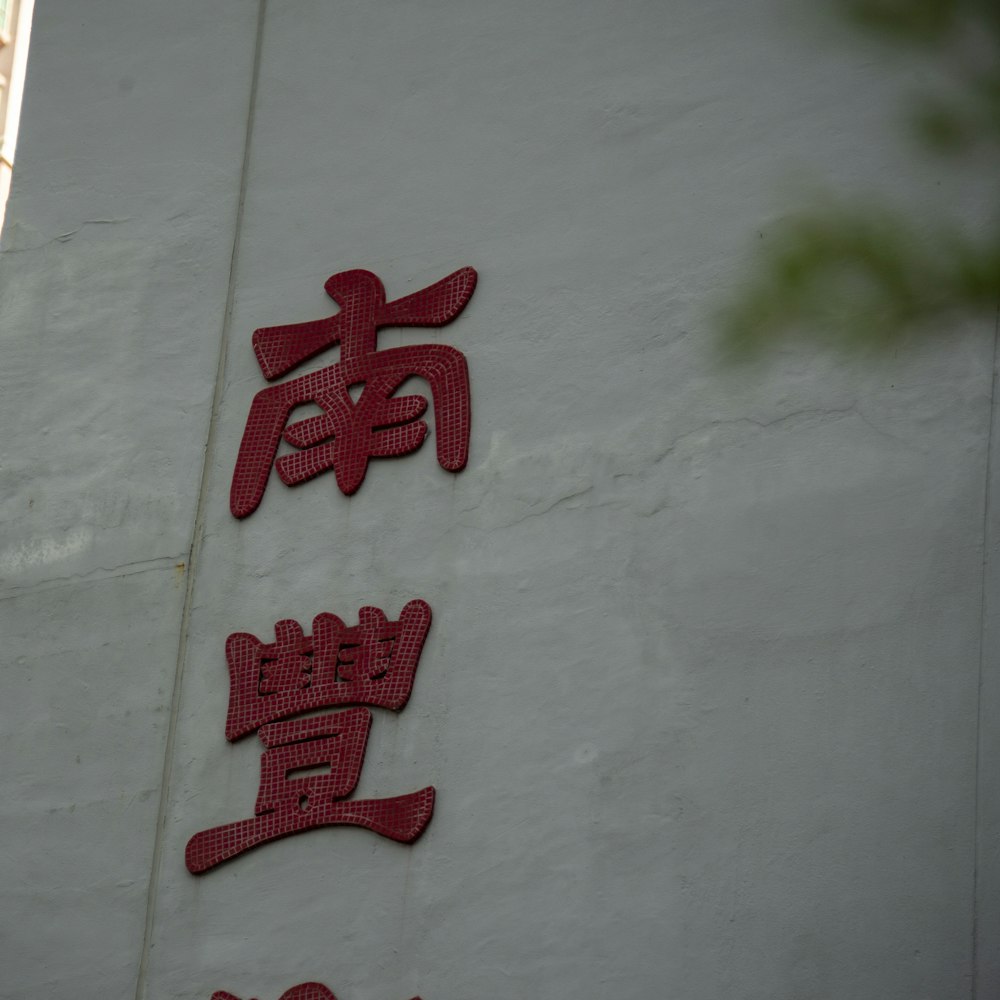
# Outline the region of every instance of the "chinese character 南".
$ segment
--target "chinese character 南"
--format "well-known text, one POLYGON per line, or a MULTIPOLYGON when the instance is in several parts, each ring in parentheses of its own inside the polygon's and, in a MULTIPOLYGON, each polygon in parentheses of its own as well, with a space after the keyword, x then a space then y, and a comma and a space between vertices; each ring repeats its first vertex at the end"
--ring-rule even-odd
MULTIPOLYGON (((310 982, 301 984, 285 992, 278 1000, 337 1000, 334 994, 321 983, 310 982)), ((231 993, 224 991, 217 991, 212 995, 212 1000, 240 1000, 231 993)), ((421 1000, 418 996, 411 1000, 421 1000)))
POLYGON ((230 507, 234 516, 244 518, 258 508, 273 464, 286 485, 295 485, 332 468, 342 493, 352 495, 364 479, 370 457, 402 456, 419 448, 427 433, 427 423, 420 419, 428 403, 422 395, 393 396, 411 375, 428 381, 435 406, 438 463, 446 470, 459 472, 467 462, 470 425, 470 393, 466 358, 452 346, 429 344, 377 350, 377 329, 389 326, 442 326, 459 316, 475 290, 477 273, 467 266, 422 290, 389 303, 379 277, 363 269, 335 273, 324 286, 342 311, 319 321, 257 329, 252 339, 259 366, 268 381, 280 376, 334 344, 340 343, 340 358, 337 364, 261 390, 253 400, 237 459, 231 488, 230 507), (305 403, 317 404, 323 413, 288 424, 291 411, 305 403), (281 437, 298 451, 275 459, 281 437), (356 385, 362 387, 356 402, 349 390, 356 385))
POLYGON ((331 825, 358 825, 405 844, 417 840, 432 816, 435 794, 433 786, 388 799, 345 799, 357 788, 373 714, 366 707, 354 707, 336 712, 291 718, 309 710, 347 705, 402 709, 410 695, 422 647, 431 621, 431 608, 420 599, 406 603, 398 621, 390 622, 379 608, 362 607, 357 626, 348 627, 335 614, 323 613, 314 618, 312 635, 306 636, 298 622, 286 619, 275 624, 275 642, 266 644, 247 632, 230 635, 225 646, 231 685, 225 737, 232 742, 256 729, 265 749, 261 759, 261 778, 254 816, 200 832, 189 840, 184 857, 189 871, 199 874, 260 844, 315 827, 331 825))

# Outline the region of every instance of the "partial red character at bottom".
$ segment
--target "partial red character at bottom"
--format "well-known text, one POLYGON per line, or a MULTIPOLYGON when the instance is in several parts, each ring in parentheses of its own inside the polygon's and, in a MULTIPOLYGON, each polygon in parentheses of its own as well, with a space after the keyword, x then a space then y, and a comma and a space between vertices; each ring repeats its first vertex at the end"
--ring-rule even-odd
MULTIPOLYGON (((373 715, 367 708, 354 708, 320 716, 272 723, 261 727, 258 734, 266 749, 261 758, 261 779, 254 817, 199 832, 189 840, 185 854, 187 869, 197 875, 260 844, 314 827, 333 825, 359 825, 401 843, 415 842, 427 825, 433 813, 435 790, 432 786, 394 798, 341 801, 357 787, 373 715), (330 768, 326 773, 316 773, 322 767, 330 768)), ((286 994, 281 1000, 312 1000, 313 994, 286 994)))
MULTIPOLYGON (((301 984, 285 992, 278 1000, 337 1000, 334 994, 321 983, 310 982, 301 984)), ((225 991, 217 991, 212 995, 212 1000, 239 1000, 239 998, 225 991)), ((421 1000, 418 996, 411 1000, 421 1000)))

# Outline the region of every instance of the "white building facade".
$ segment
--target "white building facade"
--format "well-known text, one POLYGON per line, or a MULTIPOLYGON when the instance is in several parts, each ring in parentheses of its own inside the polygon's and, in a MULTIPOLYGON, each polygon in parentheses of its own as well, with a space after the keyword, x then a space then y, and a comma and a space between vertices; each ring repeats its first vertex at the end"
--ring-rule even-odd
MULTIPOLYGON (((944 1000, 1000 996, 997 608, 993 323, 968 324, 876 362, 841 361, 791 346, 756 368, 726 369, 714 355, 710 312, 779 221, 788 176, 824 177, 839 188, 885 190, 915 206, 977 214, 981 197, 969 177, 917 159, 897 135, 897 97, 914 72, 830 37, 783 2, 597 0, 510 2, 38 0, 14 181, 0 252, 4 427, 2 774, 3 997, 207 1000, 216 992, 272 1000, 301 983, 323 983, 341 1000, 653 1000, 944 1000), (333 469, 290 487, 272 470, 257 509, 235 518, 229 494, 251 405, 268 384, 253 351, 254 330, 335 316, 324 282, 354 268, 376 274, 392 303, 469 266, 479 278, 463 312, 442 328, 381 324, 378 352, 445 344, 466 359, 472 404, 467 459, 459 472, 442 469, 437 445, 453 428, 425 380, 397 387, 430 400, 427 441, 402 457, 373 457, 356 493, 339 491, 333 469), (264 747, 252 730, 229 742, 227 637, 241 632, 275 644, 275 623, 336 614, 350 630, 371 606, 395 621, 416 600, 432 613, 405 708, 375 704, 358 786, 337 801, 380 800, 434 787, 433 816, 411 844, 353 825, 328 825, 258 845, 196 876, 184 861, 196 833, 255 815, 264 747)), ((333 343, 271 385, 324 370, 347 356, 333 343)))

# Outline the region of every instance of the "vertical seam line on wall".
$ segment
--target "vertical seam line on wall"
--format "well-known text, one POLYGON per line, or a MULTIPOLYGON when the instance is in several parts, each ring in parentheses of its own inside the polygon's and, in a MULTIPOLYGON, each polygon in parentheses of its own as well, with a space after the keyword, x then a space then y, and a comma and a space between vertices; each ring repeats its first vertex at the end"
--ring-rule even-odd
POLYGON ((207 488, 224 382, 235 294, 235 287, 247 189, 249 163, 254 125, 264 26, 267 0, 259 0, 251 77, 239 188, 227 289, 209 426, 204 452, 194 524, 188 558, 188 569, 163 765, 150 878, 147 894, 144 932, 136 982, 135 999, 140 1000, 145 996, 146 978, 163 852, 163 844, 176 738, 177 726, 197 565, 203 538, 207 488))
POLYGON ((979 992, 979 874, 980 842, 980 774, 983 712, 982 695, 986 642, 987 588, 990 557, 991 481, 993 466, 993 441, 997 410, 996 403, 998 348, 1000 341, 1000 303, 998 303, 994 326, 994 337, 991 378, 990 406, 986 454, 982 541, 979 655, 977 685, 975 739, 973 833, 972 912, 971 973, 971 1000, 977 1000, 979 992))

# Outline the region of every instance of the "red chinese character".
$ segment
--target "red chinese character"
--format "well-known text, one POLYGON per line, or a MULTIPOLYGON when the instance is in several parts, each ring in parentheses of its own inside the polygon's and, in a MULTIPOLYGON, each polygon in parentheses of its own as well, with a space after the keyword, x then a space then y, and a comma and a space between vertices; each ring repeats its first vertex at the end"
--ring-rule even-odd
POLYGON ((429 428, 420 418, 428 403, 419 395, 396 397, 392 394, 411 376, 423 377, 430 385, 436 413, 438 462, 446 470, 459 472, 467 462, 470 421, 470 390, 465 356, 451 346, 431 344, 377 351, 376 330, 388 326, 442 326, 458 316, 474 293, 477 272, 468 266, 422 290, 388 304, 380 278, 368 271, 354 270, 334 274, 324 286, 342 311, 323 320, 255 330, 252 340, 259 365, 267 380, 274 379, 339 341, 339 363, 261 391, 254 398, 242 440, 231 487, 231 512, 240 519, 255 511, 263 495, 273 463, 286 485, 295 485, 332 468, 341 492, 352 495, 364 480, 369 458, 405 455, 420 446, 429 428), (324 413, 287 425, 292 409, 307 402, 317 404, 324 413), (281 436, 298 451, 274 460, 281 436), (356 403, 350 394, 351 386, 364 386, 356 403))
POLYGON ((292 720, 287 717, 312 709, 357 703, 397 709, 407 702, 432 613, 426 602, 415 600, 405 606, 398 622, 389 622, 379 608, 362 607, 358 626, 348 627, 332 613, 315 617, 312 636, 305 636, 297 621, 283 620, 275 625, 276 641, 269 645, 246 633, 231 634, 226 645, 231 687, 226 736, 231 741, 256 729, 266 749, 261 758, 261 777, 254 817, 199 832, 189 840, 185 856, 188 869, 197 875, 262 843, 318 826, 358 825, 405 844, 414 841, 423 832, 433 813, 435 790, 431 786, 393 799, 343 800, 357 788, 373 714, 363 707, 292 720))
POLYGON ((286 619, 275 623, 276 642, 265 644, 249 633, 236 633, 227 637, 226 655, 230 676, 230 694, 225 736, 230 742, 273 720, 315 708, 357 704, 401 710, 410 696, 415 672, 431 619, 431 610, 425 601, 413 600, 405 605, 398 621, 389 623, 380 608, 361 607, 358 626, 348 627, 335 614, 323 613, 314 618, 312 636, 306 636, 298 622, 286 619))
MULTIPOLYGON (((321 983, 310 982, 301 984, 285 992, 278 1000, 337 1000, 334 994, 321 983)), ((217 991, 212 995, 212 1000, 240 1000, 232 994, 225 991, 217 991)), ((421 1000, 418 996, 411 1000, 421 1000)))

